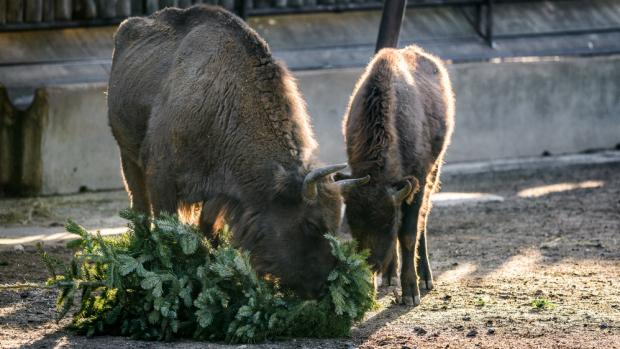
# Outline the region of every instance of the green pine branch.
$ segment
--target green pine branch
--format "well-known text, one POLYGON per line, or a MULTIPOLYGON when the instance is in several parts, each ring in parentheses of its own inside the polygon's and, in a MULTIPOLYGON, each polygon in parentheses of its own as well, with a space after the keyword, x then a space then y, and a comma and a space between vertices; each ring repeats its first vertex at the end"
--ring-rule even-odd
POLYGON ((276 282, 260 278, 251 266, 249 255, 230 246, 230 233, 227 229, 218 235, 224 240, 216 248, 212 247, 196 227, 181 223, 176 216, 164 215, 153 220, 129 210, 123 210, 119 215, 129 221, 127 233, 113 237, 95 236, 74 222, 68 221, 66 229, 79 237, 68 244, 75 252, 70 264, 62 267, 40 248, 43 261, 51 274, 47 284, 60 290, 57 302, 59 319, 66 316, 78 303, 79 307, 73 314, 72 327, 79 332, 89 335, 106 334, 119 334, 147 340, 168 340, 179 337, 209 340, 250 343, 289 337, 330 337, 347 335, 354 322, 362 319, 364 314, 374 306, 374 289, 370 281, 371 273, 365 261, 367 254, 357 252, 354 242, 342 242, 331 235, 325 235, 338 262, 329 276, 327 292, 318 300, 301 300, 288 291, 280 289, 276 282), (56 269, 60 267, 65 270, 61 276, 56 269))

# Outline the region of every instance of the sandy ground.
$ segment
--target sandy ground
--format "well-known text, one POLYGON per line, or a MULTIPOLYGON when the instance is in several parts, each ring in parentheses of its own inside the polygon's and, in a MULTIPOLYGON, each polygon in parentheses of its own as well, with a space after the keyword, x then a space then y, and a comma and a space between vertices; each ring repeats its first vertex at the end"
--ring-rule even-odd
MULTIPOLYGON (((495 199, 488 202, 466 202, 455 205, 436 205, 429 224, 431 259, 436 280, 436 289, 423 296, 422 305, 415 308, 392 304, 392 289, 381 288, 380 307, 354 329, 350 338, 331 340, 308 339, 260 344, 260 348, 376 348, 620 348, 620 163, 552 166, 535 169, 444 176, 443 192, 466 192, 469 198, 491 193, 495 199), (549 307, 537 308, 531 303, 537 299, 549 307)), ((123 222, 114 215, 128 203, 122 191, 37 199, 0 200, 0 247, 0 285, 45 281, 45 272, 27 236, 62 233, 61 223, 67 218, 72 218, 90 228, 110 228, 122 226, 123 222), (24 252, 12 248, 17 243, 24 245, 24 252)), ((156 343, 135 341, 120 337, 101 337, 90 339, 74 335, 63 329, 68 319, 58 324, 53 321, 55 293, 49 290, 31 289, 9 290, 0 288, 0 348, 30 347, 37 348, 85 347, 92 348, 190 348, 219 347, 223 345, 192 342, 156 343)), ((67 250, 50 242, 46 248, 50 254, 68 259, 67 250)))

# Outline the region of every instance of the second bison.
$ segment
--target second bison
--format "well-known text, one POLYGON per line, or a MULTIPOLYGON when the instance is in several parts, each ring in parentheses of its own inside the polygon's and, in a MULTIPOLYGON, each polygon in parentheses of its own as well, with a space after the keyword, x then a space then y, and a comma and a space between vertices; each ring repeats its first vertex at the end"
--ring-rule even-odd
POLYGON ((344 194, 346 205, 345 215, 352 235, 362 247, 370 250, 369 262, 376 272, 385 273, 398 262, 397 246, 399 241, 402 262, 401 271, 402 301, 410 305, 420 304, 419 275, 427 289, 432 289, 433 285, 427 247, 426 224, 431 207, 430 196, 438 187, 441 166, 453 130, 454 118, 454 106, 453 93, 447 72, 440 60, 413 45, 403 49, 383 49, 373 59, 355 87, 344 121, 344 128, 349 163, 354 177, 370 175, 372 180, 368 185, 355 188, 344 194))

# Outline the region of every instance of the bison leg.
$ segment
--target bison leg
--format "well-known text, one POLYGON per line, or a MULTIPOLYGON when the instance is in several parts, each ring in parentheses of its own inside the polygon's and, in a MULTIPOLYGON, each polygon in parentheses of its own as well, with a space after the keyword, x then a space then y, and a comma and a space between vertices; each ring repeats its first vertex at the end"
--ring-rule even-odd
MULTIPOLYGON (((433 285, 433 278, 428 255, 428 251, 426 235, 426 229, 420 234, 420 239, 418 245, 418 256, 419 256, 417 269, 420 275, 420 278, 424 281, 424 285, 427 290, 432 290, 434 286, 433 285)), ((420 219, 423 219, 426 223, 426 215, 420 219)))
POLYGON ((176 190, 176 184, 174 179, 171 174, 174 173, 166 166, 161 166, 164 164, 156 164, 158 165, 147 168, 147 172, 146 181, 148 193, 151 203, 153 216, 157 216, 162 213, 177 214, 178 202, 176 190))
POLYGON ((147 215, 149 214, 149 205, 145 183, 145 179, 144 174, 141 168, 137 163, 130 159, 130 157, 125 154, 121 153, 121 158, 122 172, 125 184, 126 190, 129 196, 131 208, 137 212, 147 215))
POLYGON ((433 280, 429 257, 428 255, 427 234, 427 221, 432 205, 430 198, 431 194, 434 192, 437 185, 437 179, 439 170, 438 166, 434 166, 428 177, 423 200, 423 204, 419 213, 420 220, 418 228, 419 232, 418 253, 418 264, 417 269, 421 278, 424 282, 425 287, 428 291, 433 289, 433 280))
POLYGON ((400 266, 400 259, 398 251, 399 246, 396 243, 394 247, 395 250, 393 254, 393 258, 383 276, 382 284, 392 286, 399 286, 400 282, 399 274, 400 266))
POLYGON ((406 201, 402 204, 403 216, 403 220, 399 234, 399 241, 401 248, 401 255, 402 261, 401 274, 402 302, 407 305, 420 305, 420 293, 418 283, 418 276, 416 264, 416 254, 419 242, 418 233, 419 214, 424 200, 425 185, 421 183, 423 188, 415 195, 413 202, 409 205, 406 201))

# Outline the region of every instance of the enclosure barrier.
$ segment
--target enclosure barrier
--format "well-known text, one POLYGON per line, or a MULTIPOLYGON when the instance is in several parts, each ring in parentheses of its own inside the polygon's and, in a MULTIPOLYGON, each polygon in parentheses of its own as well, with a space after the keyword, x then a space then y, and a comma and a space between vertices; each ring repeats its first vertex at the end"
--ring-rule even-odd
POLYGON ((118 149, 110 132, 100 132, 108 128, 106 114, 101 112, 106 110, 106 101, 102 94, 106 87, 105 83, 94 84, 90 83, 37 88, 32 104, 28 108, 21 110, 11 104, 5 88, 0 85, 0 195, 21 196, 72 193, 85 190, 94 190, 117 189, 121 182, 118 164, 118 149))
MULTIPOLYGON (((176 7, 183 8, 198 4, 209 4, 221 6, 236 13, 244 19, 251 16, 265 16, 308 13, 380 10, 384 2, 376 0, 0 0, 0 31, 10 31, 114 25, 131 16, 147 16, 164 7, 176 7)), ((472 9, 466 13, 469 21, 479 35, 492 47, 495 36, 493 10, 495 4, 522 2, 540 2, 545 0, 409 0, 406 7, 456 6, 463 10, 472 9)), ((569 32, 555 32, 551 33, 538 33, 535 35, 556 35, 569 34, 569 32)), ((545 2, 563 1, 588 1, 586 0, 547 0, 545 2)), ((620 30, 620 28, 608 28, 605 30, 620 30)))

